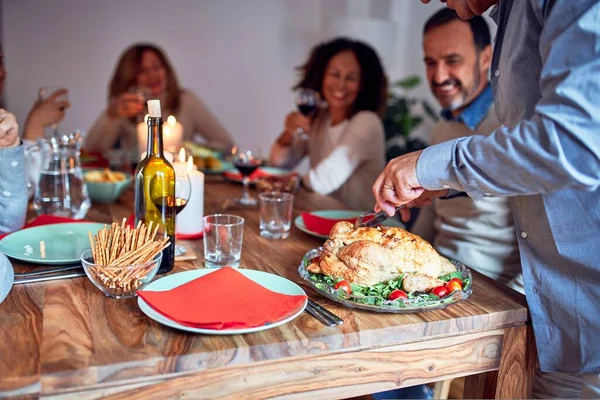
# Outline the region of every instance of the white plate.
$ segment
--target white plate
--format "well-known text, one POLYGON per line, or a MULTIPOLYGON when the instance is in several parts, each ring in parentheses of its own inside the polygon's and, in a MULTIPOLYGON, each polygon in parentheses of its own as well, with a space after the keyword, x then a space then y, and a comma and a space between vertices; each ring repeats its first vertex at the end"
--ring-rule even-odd
POLYGON ((14 278, 14 271, 12 265, 8 259, 4 254, 0 252, 0 304, 4 300, 10 291, 13 284, 14 278))
MULTIPOLYGON (((218 335, 231 335, 255 332, 269 329, 286 323, 294 319, 303 312, 307 302, 305 301, 300 310, 293 314, 285 317, 268 325, 253 328, 220 330, 188 327, 166 317, 152 308, 142 298, 138 296, 138 305, 144 314, 159 323, 177 329, 195 333, 218 335)), ((241 274, 268 289, 278 293, 289 295, 306 295, 306 293, 296 284, 282 277, 272 274, 256 270, 238 269, 241 274)), ((143 290, 162 291, 170 290, 200 277, 216 271, 218 269, 200 269, 194 270, 186 271, 166 276, 155 281, 149 285, 143 290)))
MULTIPOLYGON (((344 210, 322 210, 311 212, 312 214, 326 218, 335 219, 341 219, 356 218, 362 214, 362 211, 344 210)), ((301 215, 299 215, 294 219, 294 224, 298 229, 307 234, 323 239, 328 239, 330 235, 323 235, 308 229, 305 225, 301 215)), ((390 227, 399 227, 404 229, 406 227, 400 222, 390 217, 381 224, 390 227)))

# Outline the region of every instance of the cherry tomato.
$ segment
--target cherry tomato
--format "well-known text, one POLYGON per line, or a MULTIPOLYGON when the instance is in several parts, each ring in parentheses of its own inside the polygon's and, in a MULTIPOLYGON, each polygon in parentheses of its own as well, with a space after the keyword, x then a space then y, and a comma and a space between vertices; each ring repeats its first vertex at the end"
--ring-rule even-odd
POLYGON ((431 293, 435 294, 436 295, 441 298, 448 294, 448 289, 444 286, 439 286, 432 289, 431 293))
POLYGON ((349 295, 352 293, 351 285, 346 280, 342 280, 335 284, 334 289, 337 290, 341 289, 349 295))
POLYGON ((388 300, 395 300, 401 298, 407 298, 407 294, 403 291, 399 289, 396 289, 391 292, 388 297, 388 300))
POLYGON ((317 256, 313 258, 309 261, 312 263, 317 264, 321 261, 321 257, 319 256, 317 256))
POLYGON ((464 286, 463 281, 461 279, 457 278, 452 278, 448 283, 453 281, 458 283, 459 285, 460 283, 461 288, 464 286))
POLYGON ((462 290, 462 285, 456 281, 452 280, 446 284, 446 287, 450 293, 455 292, 453 291, 458 291, 462 290))

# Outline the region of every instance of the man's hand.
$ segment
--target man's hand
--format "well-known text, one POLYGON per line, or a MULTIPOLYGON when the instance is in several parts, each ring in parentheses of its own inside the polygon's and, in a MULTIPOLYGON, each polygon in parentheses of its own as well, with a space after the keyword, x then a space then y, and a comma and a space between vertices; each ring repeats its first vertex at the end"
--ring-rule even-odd
POLYGON ((448 192, 448 189, 441 190, 432 191, 428 190, 425 190, 422 195, 406 204, 406 208, 399 209, 402 221, 405 222, 409 221, 411 216, 409 208, 419 208, 432 203, 432 198, 438 198, 446 196, 448 192))
POLYGON ((10 113, 3 109, 0 109, 0 149, 12 147, 19 145, 20 141, 18 133, 18 126, 14 114, 10 113))
POLYGON ((422 151, 417 151, 396 158, 390 161, 377 179, 373 187, 373 191, 376 201, 376 210, 384 210, 388 215, 392 216, 395 212, 395 208, 416 199, 423 194, 424 190, 418 181, 416 174, 416 167, 418 159, 422 151))

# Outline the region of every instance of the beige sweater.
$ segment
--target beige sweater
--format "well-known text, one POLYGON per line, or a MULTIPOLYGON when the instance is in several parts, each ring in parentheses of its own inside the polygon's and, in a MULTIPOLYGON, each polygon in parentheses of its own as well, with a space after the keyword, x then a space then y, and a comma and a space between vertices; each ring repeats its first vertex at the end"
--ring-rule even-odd
POLYGON ((310 170, 303 178, 303 182, 318 193, 331 196, 356 210, 367 210, 373 207, 375 203, 372 188, 376 178, 385 166, 385 138, 382 122, 374 112, 361 111, 348 120, 332 126, 329 117, 324 113, 313 122, 308 141, 297 137, 290 147, 285 147, 275 143, 272 147, 270 157, 271 165, 293 169, 307 154, 310 160, 310 170))
MULTIPOLYGON (((180 111, 174 115, 183 128, 183 140, 193 140, 194 134, 200 134, 204 139, 206 145, 220 150, 227 151, 233 146, 233 141, 230 135, 200 99, 188 90, 182 90, 181 95, 180 111)), ((88 151, 95 151, 100 152, 113 149, 120 138, 120 148, 132 150, 137 150, 137 136, 136 125, 126 118, 110 118, 105 110, 97 119, 84 138, 84 148, 88 151)), ((162 114, 167 116, 172 114, 171 110, 163 109, 162 114)))
MULTIPOLYGON (((411 231, 427 240, 441 253, 447 257, 459 261, 485 275, 506 283, 520 275, 521 268, 514 222, 507 198, 486 198, 476 201, 468 197, 457 197, 450 199, 434 199, 432 205, 423 207, 411 231)), ((437 124, 432 133, 432 145, 453 139, 473 135, 467 126, 460 122, 450 121, 442 121, 437 124)), ((493 104, 485 118, 476 129, 477 134, 490 134, 500 125, 496 118, 493 104)))

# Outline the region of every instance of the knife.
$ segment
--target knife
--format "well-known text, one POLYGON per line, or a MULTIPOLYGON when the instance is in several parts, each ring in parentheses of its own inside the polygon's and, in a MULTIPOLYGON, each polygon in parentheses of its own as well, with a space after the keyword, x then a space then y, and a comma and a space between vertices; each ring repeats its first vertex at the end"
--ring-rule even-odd
MULTIPOLYGON (((372 209, 360 215, 357 219, 354 226, 355 228, 360 227, 372 227, 376 226, 380 224, 389 218, 391 218, 383 211, 376 212, 372 209), (364 220, 369 217, 373 217, 365 221, 364 220)), ((401 205, 395 209, 395 214, 401 209, 406 207, 405 205, 401 205)))
POLYGON ((63 279, 68 279, 86 276, 85 272, 83 270, 79 271, 65 274, 47 275, 35 276, 31 277, 27 277, 20 279, 14 279, 14 285, 41 282, 56 280, 63 279))

